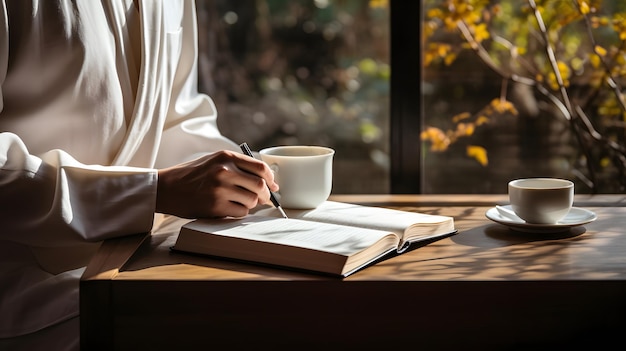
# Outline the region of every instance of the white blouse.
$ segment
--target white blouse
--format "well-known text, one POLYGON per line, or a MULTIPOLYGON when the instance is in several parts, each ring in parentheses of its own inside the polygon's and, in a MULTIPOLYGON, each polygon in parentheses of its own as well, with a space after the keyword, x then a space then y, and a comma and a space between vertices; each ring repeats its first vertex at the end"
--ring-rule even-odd
POLYGON ((197 93, 197 28, 195 6, 191 0, 77 0, 0 0, 0 338, 27 334, 76 316, 78 312, 78 278, 102 239, 150 231, 153 223, 156 196, 157 168, 172 165, 220 149, 238 150, 237 145, 220 134, 216 122, 216 109, 210 97, 197 93))

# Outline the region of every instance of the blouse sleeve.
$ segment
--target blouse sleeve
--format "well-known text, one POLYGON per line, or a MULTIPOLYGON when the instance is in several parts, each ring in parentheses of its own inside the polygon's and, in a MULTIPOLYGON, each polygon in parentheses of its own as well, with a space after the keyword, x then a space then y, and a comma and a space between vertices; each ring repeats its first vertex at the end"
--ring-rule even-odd
POLYGON ((39 157, 30 154, 21 139, 13 133, 0 133, 0 222, 2 226, 0 233, 0 240, 8 240, 36 246, 63 246, 82 241, 96 241, 119 236, 147 232, 152 228, 156 198, 157 170, 131 167, 84 165, 77 161, 68 154, 60 150, 52 150, 39 157))

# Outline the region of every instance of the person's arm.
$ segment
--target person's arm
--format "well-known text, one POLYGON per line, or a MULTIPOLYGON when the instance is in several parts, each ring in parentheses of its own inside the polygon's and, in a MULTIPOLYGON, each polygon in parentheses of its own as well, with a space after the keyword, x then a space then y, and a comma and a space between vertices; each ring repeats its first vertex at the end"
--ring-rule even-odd
POLYGON ((67 245, 77 241, 96 241, 118 236, 147 232, 151 229, 156 202, 157 178, 157 170, 129 167, 107 167, 81 164, 62 150, 52 150, 39 157, 30 154, 22 141, 16 134, 0 132, 0 239, 14 241, 36 246, 46 246, 67 245))
POLYGON ((186 218, 209 218, 230 216, 237 217, 244 216, 253 208, 260 204, 271 204, 268 186, 273 191, 278 191, 278 186, 274 181, 273 173, 265 163, 242 154, 230 151, 220 151, 179 165, 159 170, 156 210, 160 212, 186 218))
MULTIPOLYGON (((38 157, 30 154, 25 144, 17 135, 0 130, 0 240, 9 240, 28 244, 32 246, 64 246, 79 241, 97 241, 106 238, 149 231, 152 225, 156 200, 157 171, 153 169, 91 166, 82 164, 63 151, 53 150, 38 157)), ((0 0, 0 119, 5 108, 4 87, 8 69, 9 33, 6 1, 0 0)), ((46 129, 39 132, 45 135, 46 129)))
POLYGON ((96 241, 114 237, 146 232, 151 229, 154 211, 189 218, 243 216, 260 203, 269 203, 269 193, 266 184, 274 191, 278 190, 271 171, 263 162, 235 152, 221 151, 181 164, 160 170, 131 167, 86 165, 80 163, 62 150, 52 150, 39 157, 30 154, 18 135, 0 132, 0 218, 0 240, 9 240, 36 246, 68 245, 79 240, 96 241))

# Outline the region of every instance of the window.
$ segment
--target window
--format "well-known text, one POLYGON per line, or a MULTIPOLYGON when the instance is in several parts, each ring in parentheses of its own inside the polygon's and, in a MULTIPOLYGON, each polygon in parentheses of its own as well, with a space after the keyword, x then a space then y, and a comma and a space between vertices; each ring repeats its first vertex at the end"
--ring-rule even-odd
MULTIPOLYGON (((423 12, 423 131, 427 141, 424 145, 422 191, 429 193, 506 193, 506 183, 513 178, 547 176, 573 179, 578 193, 623 193, 626 185, 626 155, 625 142, 626 100, 623 95, 626 73, 626 6, 625 2, 581 0, 570 1, 512 0, 491 1, 425 0, 423 12)), ((398 68, 392 63, 393 72, 398 68)))
POLYGON ((337 149, 333 193, 505 193, 508 180, 521 177, 552 176, 574 180, 579 193, 620 193, 626 191, 626 101, 622 91, 626 69, 626 3, 595 0, 549 1, 539 0, 433 0, 413 1, 391 0, 262 0, 252 1, 198 0, 201 33, 201 86, 217 101, 222 132, 237 141, 247 140, 255 149, 282 144, 321 144, 337 149))
POLYGON ((390 188, 389 165, 389 84, 390 76, 389 53, 389 10, 386 1, 352 0, 337 1, 327 0, 292 1, 274 0, 244 1, 222 0, 197 0, 200 39, 199 75, 200 88, 214 99, 220 116, 218 122, 222 133, 237 142, 246 141, 255 151, 268 146, 301 144, 330 146, 335 149, 333 193, 388 193, 390 188))

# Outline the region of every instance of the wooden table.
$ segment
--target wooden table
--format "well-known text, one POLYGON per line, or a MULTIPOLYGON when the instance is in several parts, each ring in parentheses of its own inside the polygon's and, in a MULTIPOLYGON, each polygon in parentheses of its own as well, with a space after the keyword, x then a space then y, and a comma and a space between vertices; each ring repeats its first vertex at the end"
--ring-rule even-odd
POLYGON ((626 206, 626 195, 576 196, 575 205, 597 212, 597 221, 561 234, 526 234, 514 232, 487 219, 484 212, 497 203, 506 203, 506 196, 398 195, 334 195, 333 200, 453 216, 460 233, 367 268, 345 279, 341 279, 170 252, 180 222, 174 223, 159 234, 134 236, 106 241, 87 268, 81 281, 81 345, 86 350, 167 350, 280 348, 297 349, 374 349, 408 345, 415 349, 474 349, 592 347, 626 343, 623 332, 626 325, 626 206))

